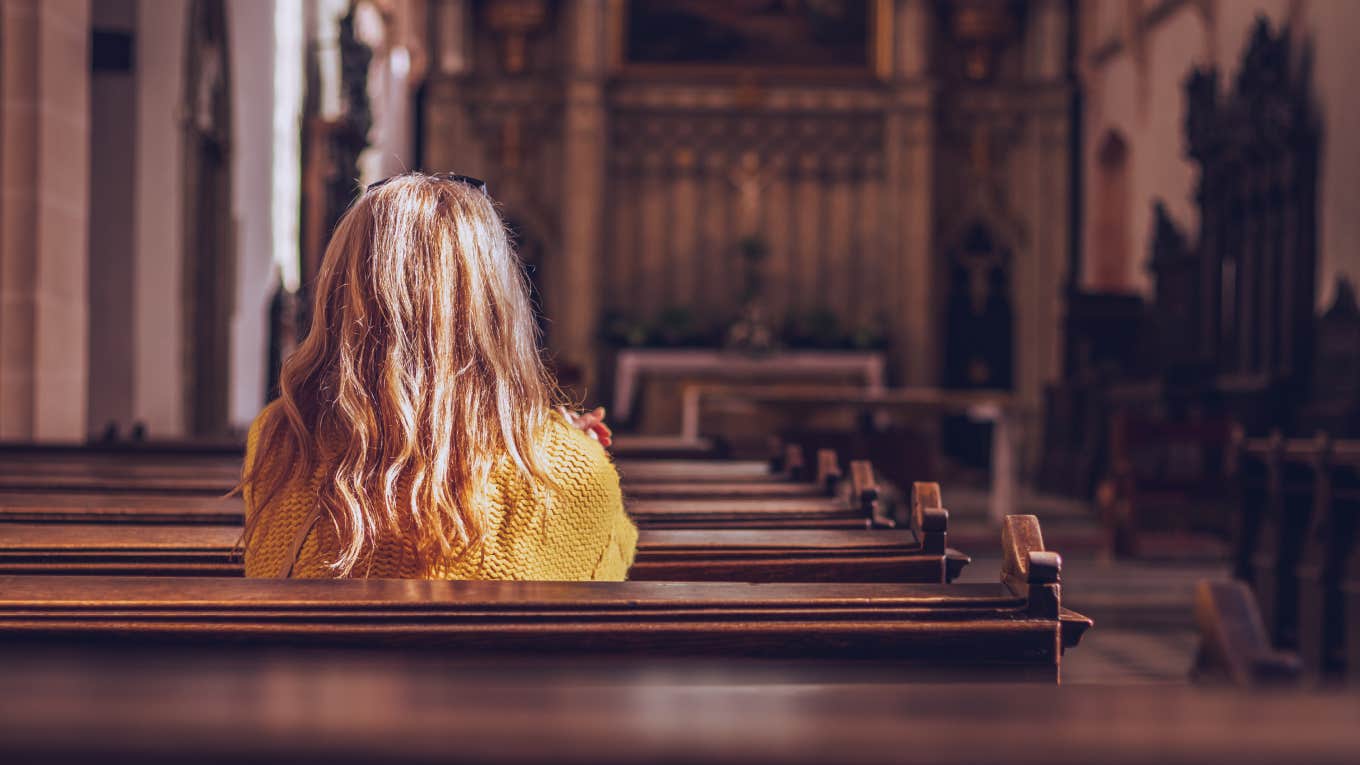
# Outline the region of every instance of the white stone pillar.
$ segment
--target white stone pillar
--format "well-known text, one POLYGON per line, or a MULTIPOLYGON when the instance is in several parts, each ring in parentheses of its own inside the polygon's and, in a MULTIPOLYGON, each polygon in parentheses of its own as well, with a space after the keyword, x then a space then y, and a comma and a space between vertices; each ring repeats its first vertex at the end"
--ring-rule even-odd
POLYGON ((137 166, 132 183, 135 193, 135 292, 133 301, 135 342, 133 418, 146 424, 152 438, 173 438, 184 434, 183 298, 183 139, 182 118, 188 3, 177 0, 139 0, 135 58, 137 85, 137 166))
POLYGON ((1067 6, 1060 0, 1042 0, 1031 5, 1029 30, 1025 43, 1029 92, 1024 96, 1025 126, 1021 160, 1014 181, 1022 192, 1015 196, 1030 228, 1028 250, 1014 268, 1017 312, 1015 389, 1020 402, 1024 451, 1021 468, 1025 475, 1032 475, 1039 465, 1042 433, 1041 423, 1045 387, 1061 377, 1065 290, 1069 277, 1071 191, 1071 87, 1067 78, 1067 6))
POLYGON ((428 92, 423 116, 424 124, 423 169, 432 172, 455 172, 486 177, 473 141, 463 100, 461 81, 471 70, 471 10, 469 0, 434 0, 430 12, 429 46, 431 51, 428 92))
POLYGON ((88 220, 90 123, 90 0, 5 0, 0 4, 3 62, 0 66, 0 177, 4 181, 0 203, 0 439, 70 441, 85 439, 88 401, 88 220))
POLYGON ((300 162, 298 141, 304 76, 304 9, 296 3, 231 2, 227 4, 228 37, 232 107, 231 212, 235 229, 235 291, 231 316, 227 426, 245 430, 265 403, 267 364, 269 345, 269 310, 282 262, 298 263, 300 162))

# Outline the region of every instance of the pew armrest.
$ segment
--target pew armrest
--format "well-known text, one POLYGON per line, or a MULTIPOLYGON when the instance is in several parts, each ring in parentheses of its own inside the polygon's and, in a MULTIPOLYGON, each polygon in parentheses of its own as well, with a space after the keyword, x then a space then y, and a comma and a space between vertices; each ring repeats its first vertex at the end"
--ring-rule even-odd
POLYGON ((817 453, 817 473, 816 482, 820 486, 827 496, 833 497, 837 495, 843 478, 842 472, 837 454, 834 449, 819 449, 817 453))
POLYGON ((881 496, 876 481, 871 463, 862 459, 850 462, 851 473, 852 503, 858 503, 869 527, 882 527, 891 528, 897 526, 893 519, 885 515, 882 509, 881 496))
POLYGON ((942 507, 941 492, 938 483, 930 482, 915 482, 912 489, 911 526, 924 553, 943 554, 947 548, 948 511, 942 507))
POLYGON ((945 579, 946 583, 953 582, 961 573, 964 568, 972 562, 971 557, 953 548, 947 548, 945 551, 945 579))
POLYGON ((1062 642, 1062 646, 1064 650, 1076 647, 1080 642, 1087 630, 1094 626, 1093 620, 1086 616, 1066 608, 1061 608, 1059 614, 1062 642))

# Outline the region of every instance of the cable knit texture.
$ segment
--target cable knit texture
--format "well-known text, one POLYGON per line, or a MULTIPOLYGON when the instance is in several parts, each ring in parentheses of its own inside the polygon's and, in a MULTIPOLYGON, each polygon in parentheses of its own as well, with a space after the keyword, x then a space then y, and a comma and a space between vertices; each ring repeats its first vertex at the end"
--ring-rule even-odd
MULTIPOLYGON (((498 465, 482 498, 488 511, 485 543, 476 551, 431 568, 418 563, 410 540, 378 540, 371 568, 361 565, 354 574, 380 578, 486 580, 625 580, 635 553, 638 532, 623 508, 617 472, 604 449, 584 432, 554 419, 541 438, 547 467, 557 486, 534 486, 507 457, 498 465)), ((331 467, 323 462, 311 476, 295 479, 280 490, 245 551, 245 574, 252 577, 279 577, 301 527, 316 506, 320 482, 328 477, 331 467)), ((292 572, 293 577, 326 578, 333 576, 327 566, 339 548, 333 524, 323 513, 307 536, 292 572)), ((246 464, 253 464, 258 444, 258 419, 248 435, 246 464)), ((243 492, 248 517, 259 511, 249 487, 243 492)))

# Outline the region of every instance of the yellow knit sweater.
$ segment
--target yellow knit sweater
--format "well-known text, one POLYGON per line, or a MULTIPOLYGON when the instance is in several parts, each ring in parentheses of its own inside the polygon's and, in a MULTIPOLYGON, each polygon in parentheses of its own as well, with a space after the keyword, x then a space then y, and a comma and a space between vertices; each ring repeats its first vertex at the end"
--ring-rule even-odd
MULTIPOLYGON (((576 428, 556 419, 545 430, 540 444, 556 486, 534 486, 507 456, 493 473, 482 500, 488 504, 486 539, 479 551, 431 568, 416 561, 413 544, 400 540, 377 544, 371 569, 361 564, 355 574, 381 578, 520 580, 624 580, 635 555, 637 530, 623 509, 617 472, 601 445, 576 428)), ((321 464, 311 476, 297 479, 282 488, 244 552, 247 577, 279 577, 300 529, 316 505, 320 483, 329 473, 330 465, 321 464)), ((305 539, 292 573, 294 577, 323 578, 333 576, 326 567, 339 548, 331 522, 322 516, 305 539)), ((247 439, 246 464, 253 464, 258 438, 258 418, 247 439)), ((249 487, 244 491, 247 519, 259 510, 249 487)))

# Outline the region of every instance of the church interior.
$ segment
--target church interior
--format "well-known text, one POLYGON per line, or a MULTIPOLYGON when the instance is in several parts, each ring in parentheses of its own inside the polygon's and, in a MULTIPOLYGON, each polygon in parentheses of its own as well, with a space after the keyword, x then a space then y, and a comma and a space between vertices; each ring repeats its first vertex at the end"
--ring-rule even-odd
POLYGON ((1359 0, 0 0, 0 752, 6 762, 229 761, 435 762, 1346 762, 1360 748, 1360 201, 1359 0), (625 507, 640 533, 627 583, 244 579, 239 549, 244 438, 308 329, 323 254, 336 223, 367 185, 412 170, 483 178, 526 272, 546 361, 567 399, 582 410, 604 406, 625 507))

